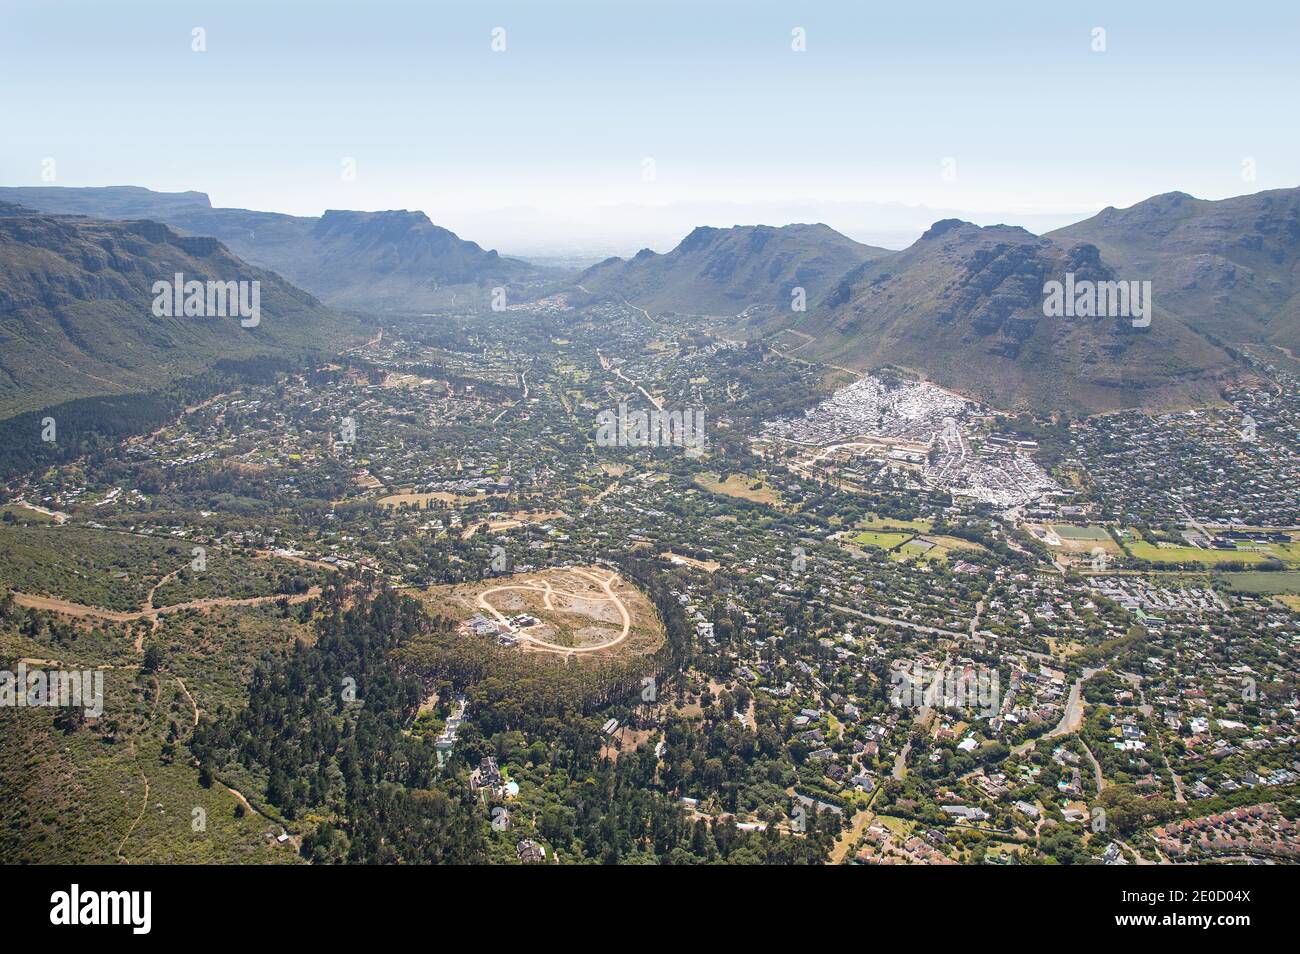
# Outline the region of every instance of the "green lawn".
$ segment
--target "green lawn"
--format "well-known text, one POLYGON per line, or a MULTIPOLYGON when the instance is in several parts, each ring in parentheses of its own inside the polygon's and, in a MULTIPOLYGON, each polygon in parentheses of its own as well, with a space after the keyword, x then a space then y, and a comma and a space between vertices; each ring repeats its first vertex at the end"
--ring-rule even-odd
POLYGON ((854 534, 851 538, 855 543, 865 547, 875 547, 885 550, 892 550, 913 537, 911 533, 904 533, 864 530, 854 534))
POLYGON ((0 515, 11 513, 17 522, 55 523, 56 518, 21 505, 14 504, 0 507, 0 515))
POLYGON ((1280 559, 1291 565, 1300 565, 1300 543, 1292 542, 1286 544, 1274 543, 1267 544, 1266 548, 1280 559))
POLYGON ((1067 540, 1080 540, 1104 542, 1110 540, 1110 536, 1105 527, 1097 525, 1080 526, 1065 524, 1054 524, 1050 527, 1060 538, 1067 540))
POLYGON ((1233 589, 1241 592, 1263 594, 1281 594, 1300 595, 1300 570, 1288 570, 1290 571, 1270 572, 1252 571, 1222 574, 1221 579, 1233 589))
POLYGON ((874 514, 868 518, 861 521, 858 525, 861 529, 874 530, 908 530, 918 532, 929 532, 932 528, 932 521, 927 519, 911 520, 884 517, 874 514))
POLYGON ((1201 549, 1185 546, 1159 547, 1146 542, 1135 535, 1125 540, 1124 547, 1134 558, 1156 563, 1197 563, 1205 565, 1215 565, 1227 562, 1256 563, 1264 562, 1269 556, 1258 551, 1201 549))

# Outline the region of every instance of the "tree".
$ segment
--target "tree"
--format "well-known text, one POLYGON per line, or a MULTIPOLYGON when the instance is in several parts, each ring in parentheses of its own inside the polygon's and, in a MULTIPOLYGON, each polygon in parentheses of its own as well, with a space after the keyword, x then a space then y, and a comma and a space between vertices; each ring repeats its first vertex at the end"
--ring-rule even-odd
POLYGON ((146 672, 155 672, 162 666, 164 659, 164 652, 161 646, 155 642, 152 642, 145 647, 142 664, 142 669, 146 672))

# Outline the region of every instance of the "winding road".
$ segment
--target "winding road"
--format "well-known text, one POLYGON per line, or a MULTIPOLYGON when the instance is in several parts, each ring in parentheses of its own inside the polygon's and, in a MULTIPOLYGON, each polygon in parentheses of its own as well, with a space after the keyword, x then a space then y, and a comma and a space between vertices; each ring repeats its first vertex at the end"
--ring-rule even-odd
POLYGON ((492 614, 499 624, 509 626, 507 618, 486 599, 493 593, 512 590, 538 592, 543 594, 543 603, 546 609, 554 610, 553 598, 557 596, 580 600, 612 602, 621 614, 622 631, 615 639, 596 645, 579 647, 563 647, 535 637, 522 630, 510 629, 516 638, 526 641, 544 651, 555 652, 563 655, 592 652, 609 648, 623 642, 630 632, 630 615, 622 599, 614 593, 612 587, 621 578, 616 574, 611 574, 606 580, 585 571, 572 569, 570 573, 580 576, 598 585, 606 593, 605 597, 594 597, 554 588, 548 580, 540 584, 505 584, 487 589, 478 595, 477 602, 481 608, 492 614))

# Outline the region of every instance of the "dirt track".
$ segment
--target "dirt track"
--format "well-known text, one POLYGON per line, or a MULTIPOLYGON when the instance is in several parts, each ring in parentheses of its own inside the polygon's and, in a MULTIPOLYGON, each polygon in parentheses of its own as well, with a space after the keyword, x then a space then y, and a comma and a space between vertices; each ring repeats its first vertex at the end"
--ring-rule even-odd
POLYGON ((528 642, 543 651, 565 654, 593 652, 610 648, 624 641, 630 632, 631 618, 625 604, 612 590, 612 585, 620 579, 616 573, 603 580, 590 573, 576 569, 568 571, 598 584, 605 593, 606 597, 594 597, 554 588, 547 580, 541 584, 507 584, 486 590, 479 594, 477 600, 479 606, 493 615, 498 623, 505 624, 507 618, 485 598, 493 593, 510 590, 522 590, 542 593, 544 606, 548 609, 554 609, 553 598, 559 596, 577 600, 600 601, 612 601, 619 612, 622 620, 622 632, 615 639, 597 645, 580 647, 562 647, 534 637, 523 631, 514 631, 515 637, 528 642))
POLYGON ((132 612, 121 612, 51 597, 32 595, 14 591, 12 595, 15 604, 28 608, 56 612, 73 617, 102 619, 117 622, 130 622, 143 619, 157 619, 160 615, 187 610, 202 609, 217 606, 248 606, 286 600, 291 604, 302 603, 321 594, 320 586, 313 586, 305 594, 280 594, 246 598, 219 597, 199 599, 157 608, 152 607, 132 612))

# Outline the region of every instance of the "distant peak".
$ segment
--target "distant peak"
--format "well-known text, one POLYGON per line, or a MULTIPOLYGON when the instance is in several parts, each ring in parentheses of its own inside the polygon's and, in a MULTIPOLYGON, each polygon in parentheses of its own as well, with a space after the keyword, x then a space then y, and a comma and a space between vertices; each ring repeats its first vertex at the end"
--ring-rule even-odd
POLYGON ((921 237, 922 241, 934 239, 954 230, 972 224, 956 218, 951 218, 938 221, 931 226, 921 237))
POLYGON ((705 226, 698 226, 676 247, 681 251, 691 251, 710 244, 721 231, 717 228, 705 226))
POLYGON ((397 210, 364 211, 352 210, 326 210, 321 217, 322 222, 327 220, 341 221, 391 220, 410 219, 423 223, 433 224, 425 212, 414 210, 397 210))

